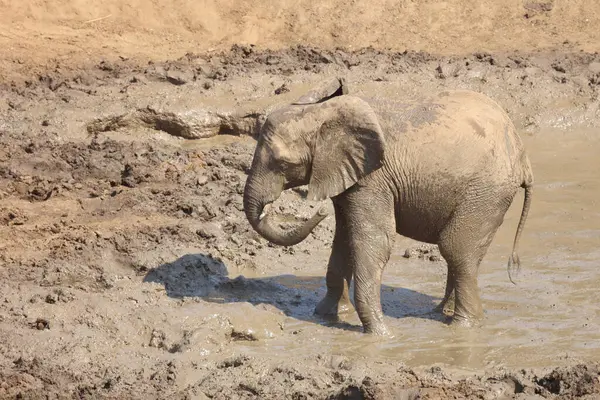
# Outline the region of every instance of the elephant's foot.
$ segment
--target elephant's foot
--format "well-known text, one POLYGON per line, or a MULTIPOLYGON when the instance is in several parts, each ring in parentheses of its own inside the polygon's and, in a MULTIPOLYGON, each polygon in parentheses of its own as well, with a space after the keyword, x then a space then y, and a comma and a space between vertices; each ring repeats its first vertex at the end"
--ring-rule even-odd
POLYGON ((349 299, 344 299, 344 296, 340 299, 329 296, 326 295, 317 305, 314 312, 316 316, 327 317, 336 316, 348 313, 352 311, 353 307, 349 299))
POLYGON ((377 323, 379 324, 375 324, 368 326, 364 326, 363 329, 364 333, 379 336, 392 338, 393 336, 387 327, 384 323, 377 323))
POLYGON ((452 298, 450 299, 446 299, 442 301, 439 305, 434 308, 433 312, 449 316, 452 316, 454 312, 455 304, 454 299, 452 298))
POLYGON ((481 323, 481 319, 479 318, 472 318, 459 315, 455 313, 452 317, 450 322, 450 326, 454 327, 469 328, 475 327, 480 325, 481 323))
POLYGON ((448 316, 452 316, 454 313, 456 296, 454 286, 454 282, 449 273, 444 297, 438 306, 434 308, 433 312, 448 316))

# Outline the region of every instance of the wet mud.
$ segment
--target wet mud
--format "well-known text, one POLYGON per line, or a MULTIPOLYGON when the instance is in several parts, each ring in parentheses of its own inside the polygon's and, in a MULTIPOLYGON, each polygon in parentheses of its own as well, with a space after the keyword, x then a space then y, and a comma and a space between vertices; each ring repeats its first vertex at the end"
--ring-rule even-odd
MULTIPOLYGON (((0 106, 0 398, 347 399, 477 399, 599 398, 600 316, 597 283, 600 278, 600 216, 598 209, 600 55, 569 51, 493 54, 479 53, 458 57, 367 49, 352 52, 301 46, 275 51, 235 45, 231 50, 142 65, 128 59, 100 63, 89 69, 58 68, 1 86, 0 106), (516 198, 481 267, 480 286, 486 314, 482 327, 465 331, 452 329, 433 310, 443 295, 446 265, 436 248, 398 237, 384 277, 382 296, 385 319, 395 337, 383 339, 363 335, 354 312, 335 321, 315 318, 312 310, 325 291, 324 275, 335 223, 329 216, 307 240, 294 247, 271 246, 251 229, 243 214, 242 194, 257 135, 266 113, 301 96, 314 85, 334 76, 345 76, 352 94, 397 99, 428 91, 456 88, 483 91, 507 109, 524 139, 536 176, 535 197, 522 241, 523 270, 515 286, 507 279, 506 266, 523 197, 516 198)), ((309 217, 320 204, 304 200, 304 189, 287 191, 274 206, 278 214, 309 217)))

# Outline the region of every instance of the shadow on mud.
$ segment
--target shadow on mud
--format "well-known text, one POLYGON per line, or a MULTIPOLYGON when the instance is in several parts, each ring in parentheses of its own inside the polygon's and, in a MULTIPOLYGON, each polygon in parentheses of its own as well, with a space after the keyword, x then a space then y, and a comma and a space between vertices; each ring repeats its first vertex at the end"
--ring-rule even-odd
MULTIPOLYGON (((335 320, 323 319, 313 314, 314 307, 326 292, 324 277, 295 276, 290 274, 261 278, 246 278, 241 275, 233 279, 228 276, 228 270, 224 262, 204 254, 188 254, 172 262, 160 265, 146 274, 144 281, 164 285, 167 295, 172 298, 199 297, 206 301, 217 303, 247 302, 254 305, 269 304, 281 310, 288 316, 302 320, 348 330, 359 331, 362 327, 335 320)), ((431 311, 442 299, 404 288, 382 285, 382 304, 385 315, 396 318, 413 317, 444 321, 442 316, 431 311)))

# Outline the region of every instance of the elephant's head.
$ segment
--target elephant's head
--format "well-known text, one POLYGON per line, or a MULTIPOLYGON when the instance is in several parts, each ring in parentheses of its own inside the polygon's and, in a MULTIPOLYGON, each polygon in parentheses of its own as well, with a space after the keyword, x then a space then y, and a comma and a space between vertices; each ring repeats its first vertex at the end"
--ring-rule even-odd
POLYGON ((275 244, 289 246, 299 243, 328 215, 323 208, 307 221, 296 220, 295 228, 284 229, 274 221, 267 206, 276 200, 285 189, 308 184, 308 198, 314 200, 321 200, 339 195, 369 173, 381 167, 384 155, 384 137, 375 113, 365 101, 348 94, 343 79, 336 79, 334 82, 309 92, 293 103, 275 111, 268 116, 261 130, 244 193, 244 206, 246 215, 253 228, 266 239, 275 244))

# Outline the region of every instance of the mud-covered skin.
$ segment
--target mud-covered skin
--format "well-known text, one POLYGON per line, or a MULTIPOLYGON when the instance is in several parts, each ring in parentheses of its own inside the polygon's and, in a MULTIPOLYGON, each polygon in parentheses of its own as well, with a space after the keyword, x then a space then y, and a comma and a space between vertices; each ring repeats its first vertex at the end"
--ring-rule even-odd
POLYGON ((390 334, 383 321, 380 294, 382 272, 389 259, 395 233, 423 242, 438 244, 441 253, 448 263, 447 288, 440 310, 452 299, 454 303, 452 324, 470 326, 484 316, 477 286, 478 268, 519 187, 526 188, 525 203, 509 265, 518 262, 518 242, 529 208, 533 175, 525 150, 508 116, 497 103, 483 95, 467 91, 449 91, 407 103, 394 103, 394 99, 363 100, 349 94, 344 81, 340 79, 337 87, 328 82, 295 102, 269 115, 259 137, 252 166, 245 186, 244 203, 248 219, 256 231, 275 244, 297 244, 321 221, 314 217, 293 230, 276 228, 269 220, 265 207, 277 199, 284 188, 308 184, 308 197, 317 200, 332 198, 336 212, 336 233, 327 273, 328 294, 316 307, 317 314, 326 315, 347 309, 347 286, 354 277, 355 305, 366 333, 390 334))

